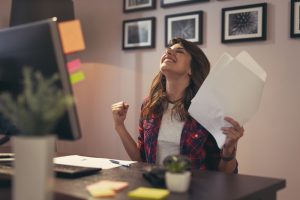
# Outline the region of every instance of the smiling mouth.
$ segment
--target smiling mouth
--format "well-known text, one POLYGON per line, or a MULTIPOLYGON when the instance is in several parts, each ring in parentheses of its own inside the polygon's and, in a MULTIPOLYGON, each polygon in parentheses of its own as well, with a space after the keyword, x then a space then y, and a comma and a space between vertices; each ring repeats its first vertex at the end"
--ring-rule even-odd
POLYGON ((167 62, 174 63, 176 62, 176 60, 167 56, 163 59, 163 62, 167 62))
POLYGON ((162 62, 168 62, 175 63, 172 59, 166 59, 162 62))

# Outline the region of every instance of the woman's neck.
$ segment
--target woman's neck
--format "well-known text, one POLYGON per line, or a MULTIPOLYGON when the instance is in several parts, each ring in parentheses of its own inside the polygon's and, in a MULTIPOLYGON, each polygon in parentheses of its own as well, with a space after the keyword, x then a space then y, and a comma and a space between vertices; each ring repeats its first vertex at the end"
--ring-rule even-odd
POLYGON ((167 80, 166 83, 166 89, 167 97, 170 102, 176 102, 181 99, 183 98, 185 91, 186 88, 189 84, 189 80, 185 79, 180 79, 176 80, 172 79, 174 80, 167 80))

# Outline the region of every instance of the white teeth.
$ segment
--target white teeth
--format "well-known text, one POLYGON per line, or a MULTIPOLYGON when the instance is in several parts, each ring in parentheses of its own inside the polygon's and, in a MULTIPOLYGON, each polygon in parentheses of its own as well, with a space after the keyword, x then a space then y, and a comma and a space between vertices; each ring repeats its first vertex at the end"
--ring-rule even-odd
POLYGON ((165 61, 170 62, 174 62, 175 64, 175 60, 168 57, 164 59, 164 63, 165 61))
POLYGON ((168 58, 163 61, 165 62, 175 62, 171 59, 168 59, 168 58))

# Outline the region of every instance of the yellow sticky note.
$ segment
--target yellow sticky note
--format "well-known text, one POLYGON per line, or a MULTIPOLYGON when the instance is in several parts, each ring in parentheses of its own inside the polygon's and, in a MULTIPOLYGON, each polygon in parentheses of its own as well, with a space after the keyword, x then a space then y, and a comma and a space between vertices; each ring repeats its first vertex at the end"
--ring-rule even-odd
POLYGON ((129 192, 128 195, 131 198, 135 199, 152 200, 159 200, 164 199, 168 196, 170 192, 168 190, 164 189, 150 188, 144 187, 140 187, 136 189, 129 192))
POLYGON ((78 72, 71 74, 70 78, 71 84, 75 84, 79 82, 84 80, 85 78, 85 76, 83 72, 82 71, 78 71, 78 72))
POLYGON ((94 189, 88 190, 90 194, 94 197, 114 197, 116 195, 115 191, 111 190, 113 189, 107 188, 102 188, 100 189, 94 189))
POLYGON ((72 53, 83 50, 85 49, 85 45, 83 36, 81 28, 81 25, 79 20, 73 20, 71 21, 66 21, 58 23, 58 26, 61 40, 64 53, 67 54, 72 53))

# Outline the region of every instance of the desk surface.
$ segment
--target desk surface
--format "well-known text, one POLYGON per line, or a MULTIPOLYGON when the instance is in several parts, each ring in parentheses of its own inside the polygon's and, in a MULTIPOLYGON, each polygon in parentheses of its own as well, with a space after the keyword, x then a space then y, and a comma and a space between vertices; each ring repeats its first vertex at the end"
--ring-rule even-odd
MULTIPOLYGON (((228 200, 243 199, 247 200, 254 199, 276 199, 276 192, 285 187, 285 180, 279 179, 261 177, 244 175, 232 175, 216 172, 204 171, 206 172, 193 172, 191 186, 189 192, 182 194, 171 193, 171 195, 166 199, 179 200, 195 199, 199 200, 203 199, 207 200, 211 199, 218 200, 228 200)), ((56 179, 55 191, 59 194, 71 195, 80 199, 92 199, 84 188, 87 185, 104 179, 120 181, 129 181, 129 188, 118 193, 115 199, 123 200, 128 199, 127 195, 128 191, 136 188, 142 186, 150 187, 151 186, 142 176, 144 170, 147 165, 142 163, 133 164, 131 168, 120 167, 108 170, 104 170, 97 175, 95 175, 73 180, 61 179, 56 179)))
MULTIPOLYGON (((181 194, 171 193, 167 199, 172 200, 202 200, 239 200, 241 199, 246 200, 269 199, 267 200, 276 199, 276 192, 285 187, 286 182, 282 179, 278 179, 244 175, 238 175, 226 174, 219 172, 206 171, 202 172, 197 171, 192 173, 192 179, 191 186, 188 192, 181 194)), ((129 199, 127 196, 128 191, 132 190, 140 186, 150 187, 151 186, 142 176, 142 174, 148 165, 143 163, 135 163, 130 168, 122 167, 107 170, 103 170, 98 174, 97 174, 76 179, 68 179, 56 178, 55 187, 55 199, 65 200, 68 199, 80 199, 97 200, 92 198, 85 189, 85 186, 101 180, 108 180, 125 181, 129 182, 129 187, 126 189, 118 193, 114 199, 123 200, 129 199)), ((10 187, 1 185, 0 188, 0 196, 10 200, 11 191, 10 187)))

